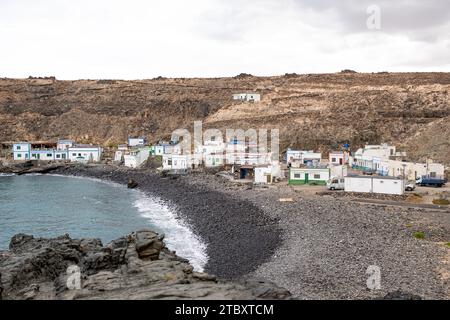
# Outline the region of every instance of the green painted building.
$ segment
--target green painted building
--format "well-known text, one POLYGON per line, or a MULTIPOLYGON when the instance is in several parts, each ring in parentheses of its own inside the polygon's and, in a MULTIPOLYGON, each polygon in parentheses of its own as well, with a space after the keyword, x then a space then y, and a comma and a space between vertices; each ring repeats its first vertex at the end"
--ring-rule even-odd
POLYGON ((289 173, 289 185, 326 185, 330 177, 330 168, 290 168, 289 173))

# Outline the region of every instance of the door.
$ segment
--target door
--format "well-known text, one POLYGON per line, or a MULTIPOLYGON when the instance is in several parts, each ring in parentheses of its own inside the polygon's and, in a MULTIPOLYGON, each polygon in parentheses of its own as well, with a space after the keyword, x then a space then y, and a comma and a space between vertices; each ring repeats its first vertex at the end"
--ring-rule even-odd
POLYGON ((339 160, 339 164, 342 165, 343 164, 343 160, 341 157, 339 160))
POLYGON ((267 176, 267 183, 269 183, 269 185, 272 181, 272 179, 271 175, 267 175, 266 178, 267 176))
POLYGON ((305 173, 305 183, 308 183, 309 181, 309 173, 305 173))

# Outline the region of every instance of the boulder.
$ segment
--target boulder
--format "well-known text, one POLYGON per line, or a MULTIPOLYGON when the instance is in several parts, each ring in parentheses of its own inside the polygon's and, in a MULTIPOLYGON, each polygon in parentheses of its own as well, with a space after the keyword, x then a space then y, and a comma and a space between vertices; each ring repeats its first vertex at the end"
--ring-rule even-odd
POLYGON ((133 179, 129 179, 127 185, 128 188, 133 189, 137 187, 138 187, 138 183, 134 180, 133 179))
POLYGON ((159 259, 160 252, 164 248, 163 237, 149 230, 143 230, 136 232, 135 239, 135 247, 140 259, 146 259, 155 260, 159 259))

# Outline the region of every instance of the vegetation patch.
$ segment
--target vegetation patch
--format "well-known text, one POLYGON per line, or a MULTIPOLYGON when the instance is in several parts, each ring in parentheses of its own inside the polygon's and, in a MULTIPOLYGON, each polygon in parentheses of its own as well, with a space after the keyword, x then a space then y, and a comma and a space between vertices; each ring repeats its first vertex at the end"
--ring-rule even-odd
POLYGON ((440 198, 441 199, 437 199, 433 200, 433 204, 438 205, 450 205, 450 201, 448 199, 444 199, 440 198))
POLYGON ((409 195, 407 199, 408 202, 413 203, 420 203, 424 200, 423 199, 422 195, 415 193, 410 195, 409 195))
POLYGON ((423 232, 415 232, 414 235, 415 238, 418 239, 425 239, 425 233, 423 232))

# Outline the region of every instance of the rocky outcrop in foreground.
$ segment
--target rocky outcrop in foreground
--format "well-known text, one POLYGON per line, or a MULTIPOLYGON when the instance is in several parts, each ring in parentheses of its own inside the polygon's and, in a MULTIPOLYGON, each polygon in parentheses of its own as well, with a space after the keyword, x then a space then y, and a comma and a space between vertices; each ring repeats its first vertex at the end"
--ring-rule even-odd
POLYGON ((67 235, 52 239, 35 238, 29 235, 19 234, 12 238, 9 251, 0 252, 0 299, 285 299, 290 297, 290 293, 268 282, 249 281, 241 283, 221 282, 211 275, 194 271, 192 266, 185 260, 166 248, 162 236, 148 230, 142 230, 113 241, 104 247, 99 239, 72 239, 67 235))

